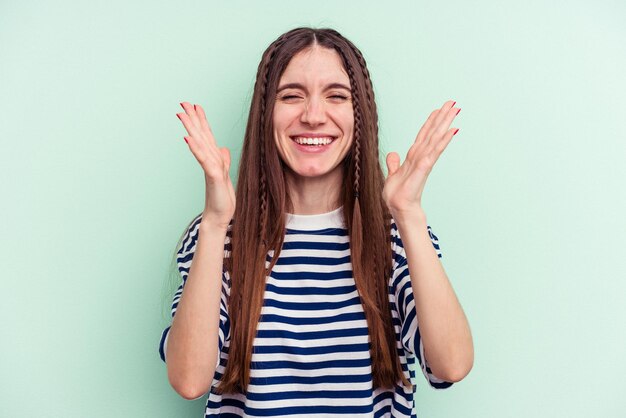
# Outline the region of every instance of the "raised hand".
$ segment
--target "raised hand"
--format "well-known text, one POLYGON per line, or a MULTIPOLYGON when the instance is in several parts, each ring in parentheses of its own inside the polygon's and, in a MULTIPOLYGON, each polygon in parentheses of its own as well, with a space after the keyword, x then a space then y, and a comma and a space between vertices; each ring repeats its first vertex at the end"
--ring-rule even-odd
POLYGON ((447 100, 440 109, 435 109, 430 115, 420 130, 413 145, 409 149, 404 163, 400 166, 400 158, 397 152, 390 152, 386 158, 388 172, 383 191, 383 197, 393 216, 422 210, 421 199, 426 180, 435 163, 452 138, 459 129, 449 127, 453 120, 461 109, 453 107, 456 102, 447 100))
POLYGON ((231 220, 235 210, 235 193, 229 173, 231 158, 229 149, 225 147, 219 148, 216 142, 201 105, 193 105, 184 101, 181 105, 186 113, 176 113, 189 134, 185 139, 191 151, 201 166, 205 174, 206 191, 205 208, 203 213, 202 222, 209 222, 218 227, 226 228, 231 220))

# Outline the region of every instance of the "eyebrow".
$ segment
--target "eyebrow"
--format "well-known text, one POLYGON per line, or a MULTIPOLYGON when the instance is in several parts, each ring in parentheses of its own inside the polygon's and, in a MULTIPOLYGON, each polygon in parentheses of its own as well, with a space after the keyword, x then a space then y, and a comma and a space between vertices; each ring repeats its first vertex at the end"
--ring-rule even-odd
MULTIPOLYGON (((277 90, 277 94, 283 90, 291 88, 305 90, 303 91, 307 91, 306 87, 303 85, 299 83, 289 83, 279 87, 277 90)), ((339 83, 331 83, 327 85, 326 86, 324 90, 330 90, 328 89, 338 88, 347 90, 348 92, 352 92, 351 91, 350 87, 346 86, 345 84, 339 83)))

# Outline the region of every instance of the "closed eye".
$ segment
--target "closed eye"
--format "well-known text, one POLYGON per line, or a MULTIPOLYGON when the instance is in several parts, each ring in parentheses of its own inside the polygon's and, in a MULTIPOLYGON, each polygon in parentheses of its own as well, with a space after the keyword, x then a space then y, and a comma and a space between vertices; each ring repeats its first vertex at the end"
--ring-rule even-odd
POLYGON ((301 98, 299 96, 291 95, 287 95, 280 98, 283 100, 292 100, 301 98))

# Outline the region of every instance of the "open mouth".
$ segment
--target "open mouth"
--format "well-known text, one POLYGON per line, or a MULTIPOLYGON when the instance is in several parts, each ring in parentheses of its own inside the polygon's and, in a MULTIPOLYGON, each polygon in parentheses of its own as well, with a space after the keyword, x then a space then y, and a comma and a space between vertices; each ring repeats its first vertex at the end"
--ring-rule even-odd
POLYGON ((324 137, 318 137, 314 138, 297 136, 292 136, 291 139, 298 144, 302 146, 309 147, 316 147, 320 148, 324 146, 330 145, 337 138, 332 136, 324 137))

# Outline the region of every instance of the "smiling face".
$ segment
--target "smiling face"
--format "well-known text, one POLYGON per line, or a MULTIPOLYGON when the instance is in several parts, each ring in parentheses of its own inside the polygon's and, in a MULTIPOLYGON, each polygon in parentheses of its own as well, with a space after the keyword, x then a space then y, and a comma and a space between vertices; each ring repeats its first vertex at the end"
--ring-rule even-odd
POLYGON ((315 45, 296 54, 290 61, 279 81, 273 113, 273 127, 274 139, 281 159, 290 169, 287 174, 295 179, 306 177, 327 178, 334 181, 340 181, 343 175, 341 162, 349 151, 353 140, 354 122, 353 108, 349 77, 343 67, 340 55, 334 50, 315 45))

